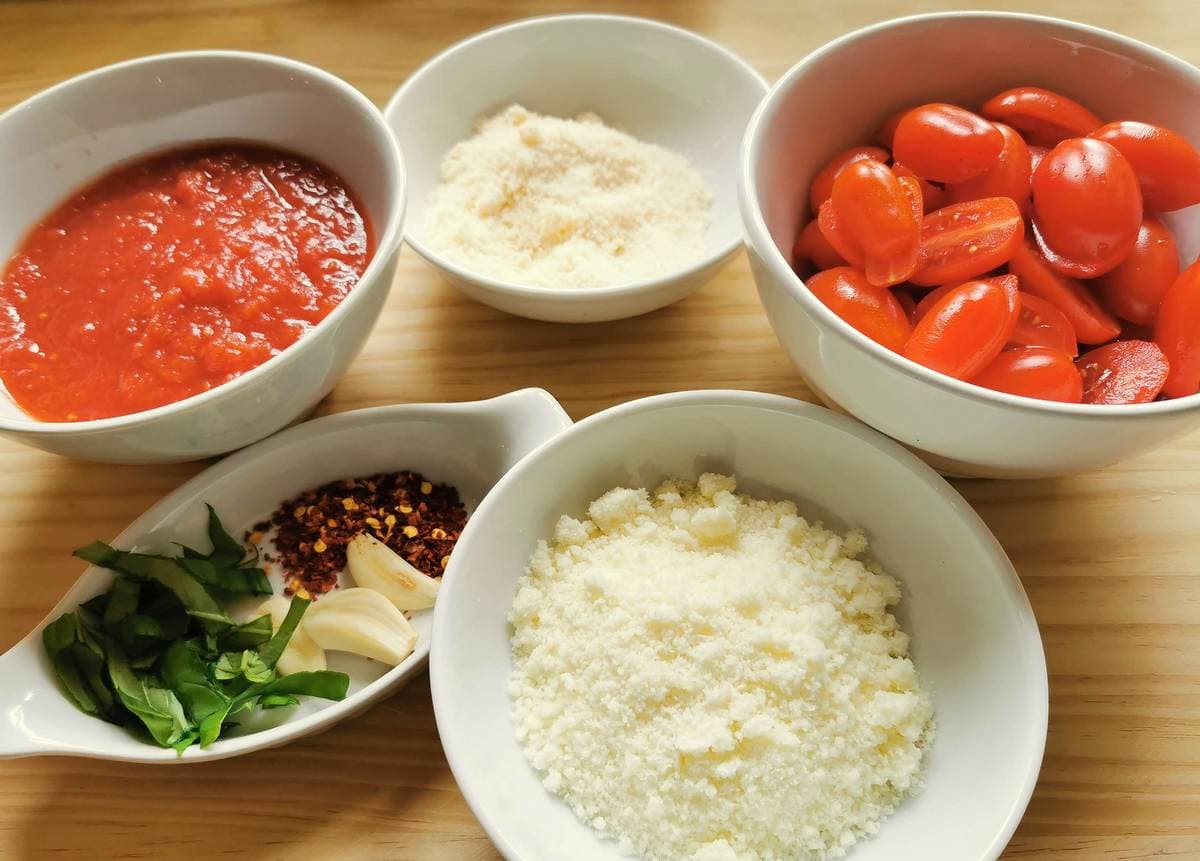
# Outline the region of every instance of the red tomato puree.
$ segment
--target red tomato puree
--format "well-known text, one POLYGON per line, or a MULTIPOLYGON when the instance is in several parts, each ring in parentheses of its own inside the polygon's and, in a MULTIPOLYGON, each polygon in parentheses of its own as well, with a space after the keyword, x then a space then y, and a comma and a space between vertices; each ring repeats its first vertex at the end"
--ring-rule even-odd
POLYGON ((360 278, 374 250, 367 216, 340 178, 314 161, 278 150, 233 144, 170 151, 118 168, 71 197, 32 229, 0 275, 0 377, 16 402, 34 418, 46 421, 75 421, 125 415, 178 401, 233 379, 288 347, 336 307, 360 278))

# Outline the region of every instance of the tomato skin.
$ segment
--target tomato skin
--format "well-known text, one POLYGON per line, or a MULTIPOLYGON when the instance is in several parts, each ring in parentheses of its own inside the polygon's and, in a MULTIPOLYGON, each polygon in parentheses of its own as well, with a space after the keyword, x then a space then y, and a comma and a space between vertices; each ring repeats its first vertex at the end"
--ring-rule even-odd
POLYGON ((1090 138, 1072 138, 1060 143, 1039 164, 1032 181, 1034 235, 1051 266, 1066 275, 1084 278, 1098 277, 1112 270, 1128 256, 1136 241, 1143 215, 1141 194, 1136 175, 1127 160, 1112 145, 1090 138))
POLYGON ((995 197, 946 206, 927 215, 921 224, 921 263, 911 280, 917 285, 930 286, 974 278, 1006 263, 1021 243, 1024 235, 1024 222, 1016 203, 1008 197, 995 197))
POLYGON ((1122 319, 1143 325, 1153 325, 1164 295, 1180 273, 1179 256, 1173 236, 1163 223, 1153 216, 1147 215, 1140 229, 1132 252, 1121 264, 1095 281, 1097 290, 1109 309, 1122 319))
POLYGON ((1033 145, 1028 145, 1030 157, 1031 175, 1032 180, 1032 174, 1037 168, 1041 162, 1050 151, 1048 147, 1033 145))
POLYGON ((1074 330, 1068 318, 1056 307, 1042 298, 1027 292, 1021 292, 1020 297, 1021 306, 1017 324, 1010 339, 1010 345, 1037 347, 1046 347, 1073 357, 1078 355, 1078 345, 1074 330))
POLYGON ((1008 197, 1015 201, 1023 217, 1029 215, 1032 171, 1030 151, 1024 140, 1017 132, 1007 125, 996 123, 996 127, 1003 137, 1004 146, 995 163, 981 174, 963 182, 946 185, 945 198, 947 203, 959 203, 994 197, 1008 197))
POLYGON ((1136 340, 1114 342, 1093 350, 1080 357, 1077 364, 1083 380, 1083 402, 1090 404, 1130 404, 1151 402, 1157 397, 1169 374, 1168 361, 1162 350, 1153 342, 1136 340))
POLYGON ((1035 87, 1017 87, 1002 92, 985 102, 980 112, 990 120, 1004 123, 1016 129, 1032 144, 1053 147, 1065 139, 1084 136, 1101 126, 1101 120, 1089 110, 1077 102, 1053 91, 1035 87))
POLYGON ((1018 248, 1008 263, 1009 271, 1020 279, 1021 289, 1045 300, 1059 309, 1068 319, 1079 342, 1085 344, 1100 344, 1117 337, 1121 330, 1119 322, 1101 306, 1086 288, 1077 280, 1064 276, 1052 269, 1040 250, 1027 238, 1018 248))
POLYGON ((1019 311, 1017 280, 1010 275, 982 281, 969 281, 946 292, 916 325, 903 350, 903 355, 913 361, 955 378, 968 379, 982 371, 1000 352, 1008 341, 1015 326, 1019 311))
MULTIPOLYGON (((887 286, 907 280, 917 266, 921 232, 920 224, 922 207, 919 184, 911 178, 899 178, 884 164, 865 158, 845 166, 835 180, 830 200, 837 227, 836 234, 844 230, 862 252, 863 266, 867 280, 875 286, 887 286)), ((838 243, 826 232, 831 244, 841 252, 838 243)))
POLYGON ((1042 346, 1021 346, 1002 351, 991 363, 970 380, 973 384, 1009 394, 1039 399, 1078 404, 1083 397, 1083 381, 1070 355, 1057 350, 1042 346))
POLYGON ((831 197, 834 182, 839 172, 847 165, 860 160, 869 159, 883 163, 889 162, 890 155, 886 150, 873 146, 857 146, 843 151, 831 158, 821 169, 814 178, 810 186, 809 201, 813 213, 819 212, 822 203, 831 197))
POLYGON ((903 307, 888 289, 871 285, 859 270, 848 267, 838 267, 815 274, 805 282, 809 290, 824 304, 847 323, 869 338, 894 351, 902 350, 912 329, 903 307))
POLYGON ((1155 212, 1167 212, 1200 203, 1200 154, 1187 139, 1167 128, 1134 121, 1121 121, 1107 124, 1090 133, 1089 137, 1103 141, 1113 146, 1128 160, 1138 178, 1146 209, 1155 212))
POLYGON ((963 282, 953 282, 938 287, 930 291, 917 302, 910 317, 914 326, 927 315, 930 310, 949 292, 959 286, 963 282))
POLYGON ((895 132, 900 122, 906 114, 910 112, 916 106, 910 106, 901 109, 889 116, 875 134, 874 140, 882 146, 890 150, 893 147, 895 132))
POLYGON ((798 235, 793 250, 793 265, 802 260, 809 260, 818 271, 847 265, 847 261, 842 258, 827 240, 821 230, 818 222, 815 218, 807 224, 798 235))
POLYGON ((928 213, 942 207, 945 203, 945 190, 941 186, 936 186, 919 176, 912 170, 906 166, 899 163, 893 163, 891 166, 894 173, 900 178, 910 177, 918 182, 921 192, 923 213, 928 213))
POLYGON ((896 127, 893 142, 893 155, 897 161, 906 165, 927 180, 949 183, 959 183, 985 172, 995 163, 1004 147, 1004 138, 996 127, 972 112, 960 107, 943 103, 931 103, 912 109, 903 116, 896 127))
POLYGON ((863 266, 864 255, 862 249, 837 216, 832 203, 832 198, 822 203, 817 220, 819 229, 823 237, 835 252, 851 265, 859 268, 863 266))
POLYGON ((1182 272, 1164 296, 1154 328, 1153 340, 1161 348, 1169 363, 1169 372, 1162 392, 1172 398, 1195 394, 1200 388, 1200 261, 1196 261, 1182 272))
POLYGON ((904 311, 906 318, 911 325, 914 321, 914 317, 917 303, 911 290, 904 286, 891 288, 890 291, 899 303, 904 311))

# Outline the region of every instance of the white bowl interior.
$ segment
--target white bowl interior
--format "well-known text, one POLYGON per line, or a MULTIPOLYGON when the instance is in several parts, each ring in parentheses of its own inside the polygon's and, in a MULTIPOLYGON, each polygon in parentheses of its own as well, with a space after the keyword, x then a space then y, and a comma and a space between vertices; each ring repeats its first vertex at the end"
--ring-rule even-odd
POLYGON ((788 498, 835 528, 864 527, 874 557, 904 582, 900 618, 913 639, 914 661, 937 709, 937 735, 928 756, 925 792, 905 803, 877 837, 854 850, 856 861, 881 861, 918 855, 929 861, 971 861, 998 856, 1019 819, 1038 774, 1047 722, 1047 679, 1041 643, 1029 604, 1002 549, 963 499, 934 472, 896 444, 854 422, 814 406, 772 396, 743 393, 693 393, 647 399, 589 418, 518 466, 485 501, 457 547, 436 610, 431 672, 439 732, 458 781, 477 816, 510 859, 570 858, 579 860, 619 858, 614 844, 601 842, 540 784, 514 739, 506 684, 511 668, 506 615, 536 540, 548 536, 560 514, 583 515, 588 502, 615 485, 652 487, 664 477, 716 470, 736 474, 742 491, 769 498, 788 498))

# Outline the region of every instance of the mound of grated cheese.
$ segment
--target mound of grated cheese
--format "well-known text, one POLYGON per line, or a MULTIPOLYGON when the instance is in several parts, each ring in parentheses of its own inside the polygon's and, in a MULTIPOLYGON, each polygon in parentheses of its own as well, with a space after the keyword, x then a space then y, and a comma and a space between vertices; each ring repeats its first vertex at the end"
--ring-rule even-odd
POLYGON ((858 839, 872 834, 905 796, 919 788, 923 752, 932 734, 933 710, 907 654, 908 638, 888 609, 901 598, 897 582, 877 567, 856 560, 868 544, 861 530, 840 536, 800 517, 793 502, 765 502, 736 494, 734 478, 707 473, 695 484, 669 480, 653 492, 617 487, 590 504, 587 521, 561 517, 552 540, 539 542, 510 610, 514 667, 509 687, 516 736, 544 784, 598 833, 618 840, 621 851, 655 861, 750 859, 810 859, 842 856, 858 839))
POLYGON ((480 123, 474 136, 454 146, 441 163, 441 181, 428 200, 424 221, 424 238, 430 247, 464 267, 495 278, 534 286, 567 288, 615 286, 661 275, 687 266, 703 257, 713 195, 685 157, 608 127, 593 113, 570 119, 542 116, 515 105, 480 123))

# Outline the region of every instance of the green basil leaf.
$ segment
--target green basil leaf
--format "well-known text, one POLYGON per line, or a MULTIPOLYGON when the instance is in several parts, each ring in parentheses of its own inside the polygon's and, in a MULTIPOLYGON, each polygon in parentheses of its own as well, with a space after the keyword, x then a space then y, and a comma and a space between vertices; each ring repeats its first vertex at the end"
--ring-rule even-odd
POLYGON ((199 727, 198 740, 203 736, 204 721, 217 712, 223 717, 231 701, 219 688, 210 676, 208 663, 202 658, 193 644, 187 641, 175 641, 165 652, 162 663, 162 674, 164 682, 175 694, 183 705, 192 721, 199 727))
POLYGON ((230 535, 226 531, 212 506, 206 503, 208 514, 208 536, 212 546, 209 558, 214 564, 225 566, 238 566, 247 555, 244 546, 230 535))
POLYGON ((256 648, 271 640, 273 629, 271 616, 267 614, 230 630, 220 637, 220 648, 225 651, 256 648))
POLYGON ((126 658, 115 645, 109 644, 107 663, 109 677, 117 694, 125 708, 144 725, 152 737, 160 746, 173 747, 182 743, 194 728, 186 713, 182 704, 172 690, 160 686, 154 678, 135 674, 126 658))
POLYGON ((269 641, 259 649, 260 656, 267 667, 274 668, 296 629, 311 602, 298 596, 293 596, 287 614, 277 630, 269 641))
POLYGON ((118 574, 114 580, 107 604, 103 613, 103 623, 106 628, 111 628, 136 612, 138 604, 141 586, 138 582, 130 578, 118 574))
POLYGON ((298 705, 300 700, 296 697, 290 695, 268 694, 261 697, 259 701, 259 707, 265 710, 276 708, 298 705))
POLYGON ((194 578, 209 588, 230 596, 246 594, 261 595, 273 595, 273 590, 264 571, 259 568, 245 568, 221 566, 207 559, 181 558, 175 561, 194 578))
POLYGON ((231 713, 261 697, 272 695, 310 696, 332 700, 343 700, 348 690, 349 678, 345 673, 325 670, 299 672, 280 677, 268 683, 251 686, 235 699, 231 713))
POLYGON ((94 716, 101 716, 105 711, 93 695, 89 685, 76 661, 74 648, 79 642, 79 624, 75 613, 66 613, 44 628, 42 634, 44 647, 59 679, 70 698, 81 711, 94 716))

